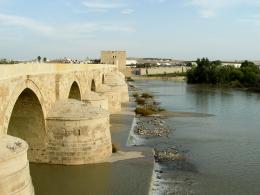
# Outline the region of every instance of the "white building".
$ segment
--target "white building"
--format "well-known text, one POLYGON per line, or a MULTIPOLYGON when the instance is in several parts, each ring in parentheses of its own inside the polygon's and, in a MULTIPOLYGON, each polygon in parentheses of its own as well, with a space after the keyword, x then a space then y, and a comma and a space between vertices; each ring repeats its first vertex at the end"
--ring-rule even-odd
POLYGON ((136 65, 137 64, 137 60, 126 60, 126 65, 136 65))
POLYGON ((222 66, 232 66, 236 68, 240 68, 241 67, 241 63, 237 62, 222 62, 222 66))

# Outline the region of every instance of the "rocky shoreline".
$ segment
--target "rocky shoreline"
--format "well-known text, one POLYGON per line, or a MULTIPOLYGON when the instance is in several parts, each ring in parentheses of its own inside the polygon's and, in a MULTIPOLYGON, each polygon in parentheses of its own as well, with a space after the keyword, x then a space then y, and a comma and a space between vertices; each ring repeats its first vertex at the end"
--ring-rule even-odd
POLYGON ((154 112, 148 115, 143 115, 136 112, 136 124, 133 130, 133 133, 141 138, 147 139, 151 138, 154 139, 158 139, 157 144, 152 146, 154 151, 154 158, 155 164, 152 182, 151 190, 151 194, 181 194, 184 192, 189 195, 194 194, 191 188, 193 181, 187 173, 197 171, 193 164, 189 163, 185 155, 185 151, 182 151, 179 147, 178 150, 175 146, 167 144, 167 140, 174 131, 175 129, 168 126, 166 121, 167 117, 184 116, 192 116, 196 114, 192 113, 177 113, 165 110, 159 107, 160 103, 156 102, 152 94, 146 92, 134 86, 133 84, 129 83, 129 89, 132 93, 131 101, 134 103, 136 108, 145 108, 153 107, 154 112), (181 184, 177 184, 173 186, 170 185, 181 180, 181 184), (177 180, 171 180, 172 174, 177 175, 173 177, 177 180), (185 171, 185 175, 181 174, 182 171, 185 171), (150 96, 145 98, 144 96, 150 96))
MULTIPOLYGON (((160 113, 164 113, 165 111, 164 109, 160 108, 159 103, 155 101, 154 96, 151 94, 143 91, 137 88, 132 84, 129 83, 129 89, 136 92, 132 94, 134 98, 132 101, 136 102, 136 108, 140 107, 142 108, 153 107, 154 112, 147 116, 141 115, 143 114, 136 113, 136 117, 137 121, 136 125, 134 129, 134 133, 140 136, 147 137, 154 137, 152 138, 161 137, 168 137, 170 133, 171 133, 175 130, 174 129, 168 126, 164 120, 165 116, 161 116, 160 113), (142 97, 144 101, 143 100, 141 104, 139 102, 142 97)), ((157 149, 154 145, 154 157, 156 162, 161 163, 159 162, 181 161, 185 161, 186 159, 174 146, 170 146, 166 148, 162 149, 157 149)))
POLYGON ((154 153, 155 161, 158 162, 163 162, 167 161, 165 162, 172 161, 185 161, 186 159, 186 157, 182 154, 180 154, 178 150, 174 147, 169 147, 171 148, 167 148, 162 150, 154 149, 155 155, 154 153))
POLYGON ((154 117, 138 117, 138 121, 134 131, 137 134, 143 136, 148 136, 159 137, 168 136, 171 130, 170 129, 161 118, 157 116, 152 116, 154 117))

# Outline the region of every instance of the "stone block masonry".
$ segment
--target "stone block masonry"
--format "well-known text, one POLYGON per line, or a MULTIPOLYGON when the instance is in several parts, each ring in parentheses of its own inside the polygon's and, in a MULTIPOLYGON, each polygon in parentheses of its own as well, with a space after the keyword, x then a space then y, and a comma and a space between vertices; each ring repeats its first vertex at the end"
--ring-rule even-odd
POLYGON ((27 152, 28 146, 26 142, 18 138, 13 137, 6 135, 0 136, 0 194, 3 195, 34 195, 34 191, 31 180, 29 169, 29 163, 27 159, 27 152))
POLYGON ((68 100, 57 102, 52 111, 47 119, 48 137, 48 158, 50 164, 76 165, 94 163, 100 162, 108 158, 112 153, 112 148, 111 137, 109 127, 109 116, 108 112, 100 108, 93 107, 76 100, 68 100))

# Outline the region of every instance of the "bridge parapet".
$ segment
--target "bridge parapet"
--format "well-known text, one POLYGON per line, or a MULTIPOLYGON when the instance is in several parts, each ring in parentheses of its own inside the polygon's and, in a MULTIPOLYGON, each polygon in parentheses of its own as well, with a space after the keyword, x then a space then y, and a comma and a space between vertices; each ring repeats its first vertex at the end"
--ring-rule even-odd
POLYGON ((117 69, 115 65, 103 64, 57 64, 43 63, 45 64, 37 63, 28 63, 24 64, 20 63, 22 64, 6 64, 0 65, 0 70, 1 74, 0 76, 0 80, 4 80, 6 79, 13 78, 26 75, 30 75, 51 74, 56 74, 70 72, 79 72, 83 71, 88 72, 95 70, 104 71, 110 70, 108 71, 113 71, 117 69))

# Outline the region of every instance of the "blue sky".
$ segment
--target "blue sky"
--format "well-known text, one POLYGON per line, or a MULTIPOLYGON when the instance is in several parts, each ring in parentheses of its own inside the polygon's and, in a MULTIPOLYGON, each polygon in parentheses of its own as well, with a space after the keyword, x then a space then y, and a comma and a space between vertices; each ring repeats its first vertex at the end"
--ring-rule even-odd
POLYGON ((51 58, 60 58, 66 56, 74 58, 99 57, 100 51, 109 49, 118 50, 127 50, 128 56, 143 57, 166 57, 178 59, 195 59, 199 57, 208 57, 212 59, 230 60, 241 59, 260 60, 260 0, 108 0, 0 0, 0 58, 31 59, 39 55, 51 58))

